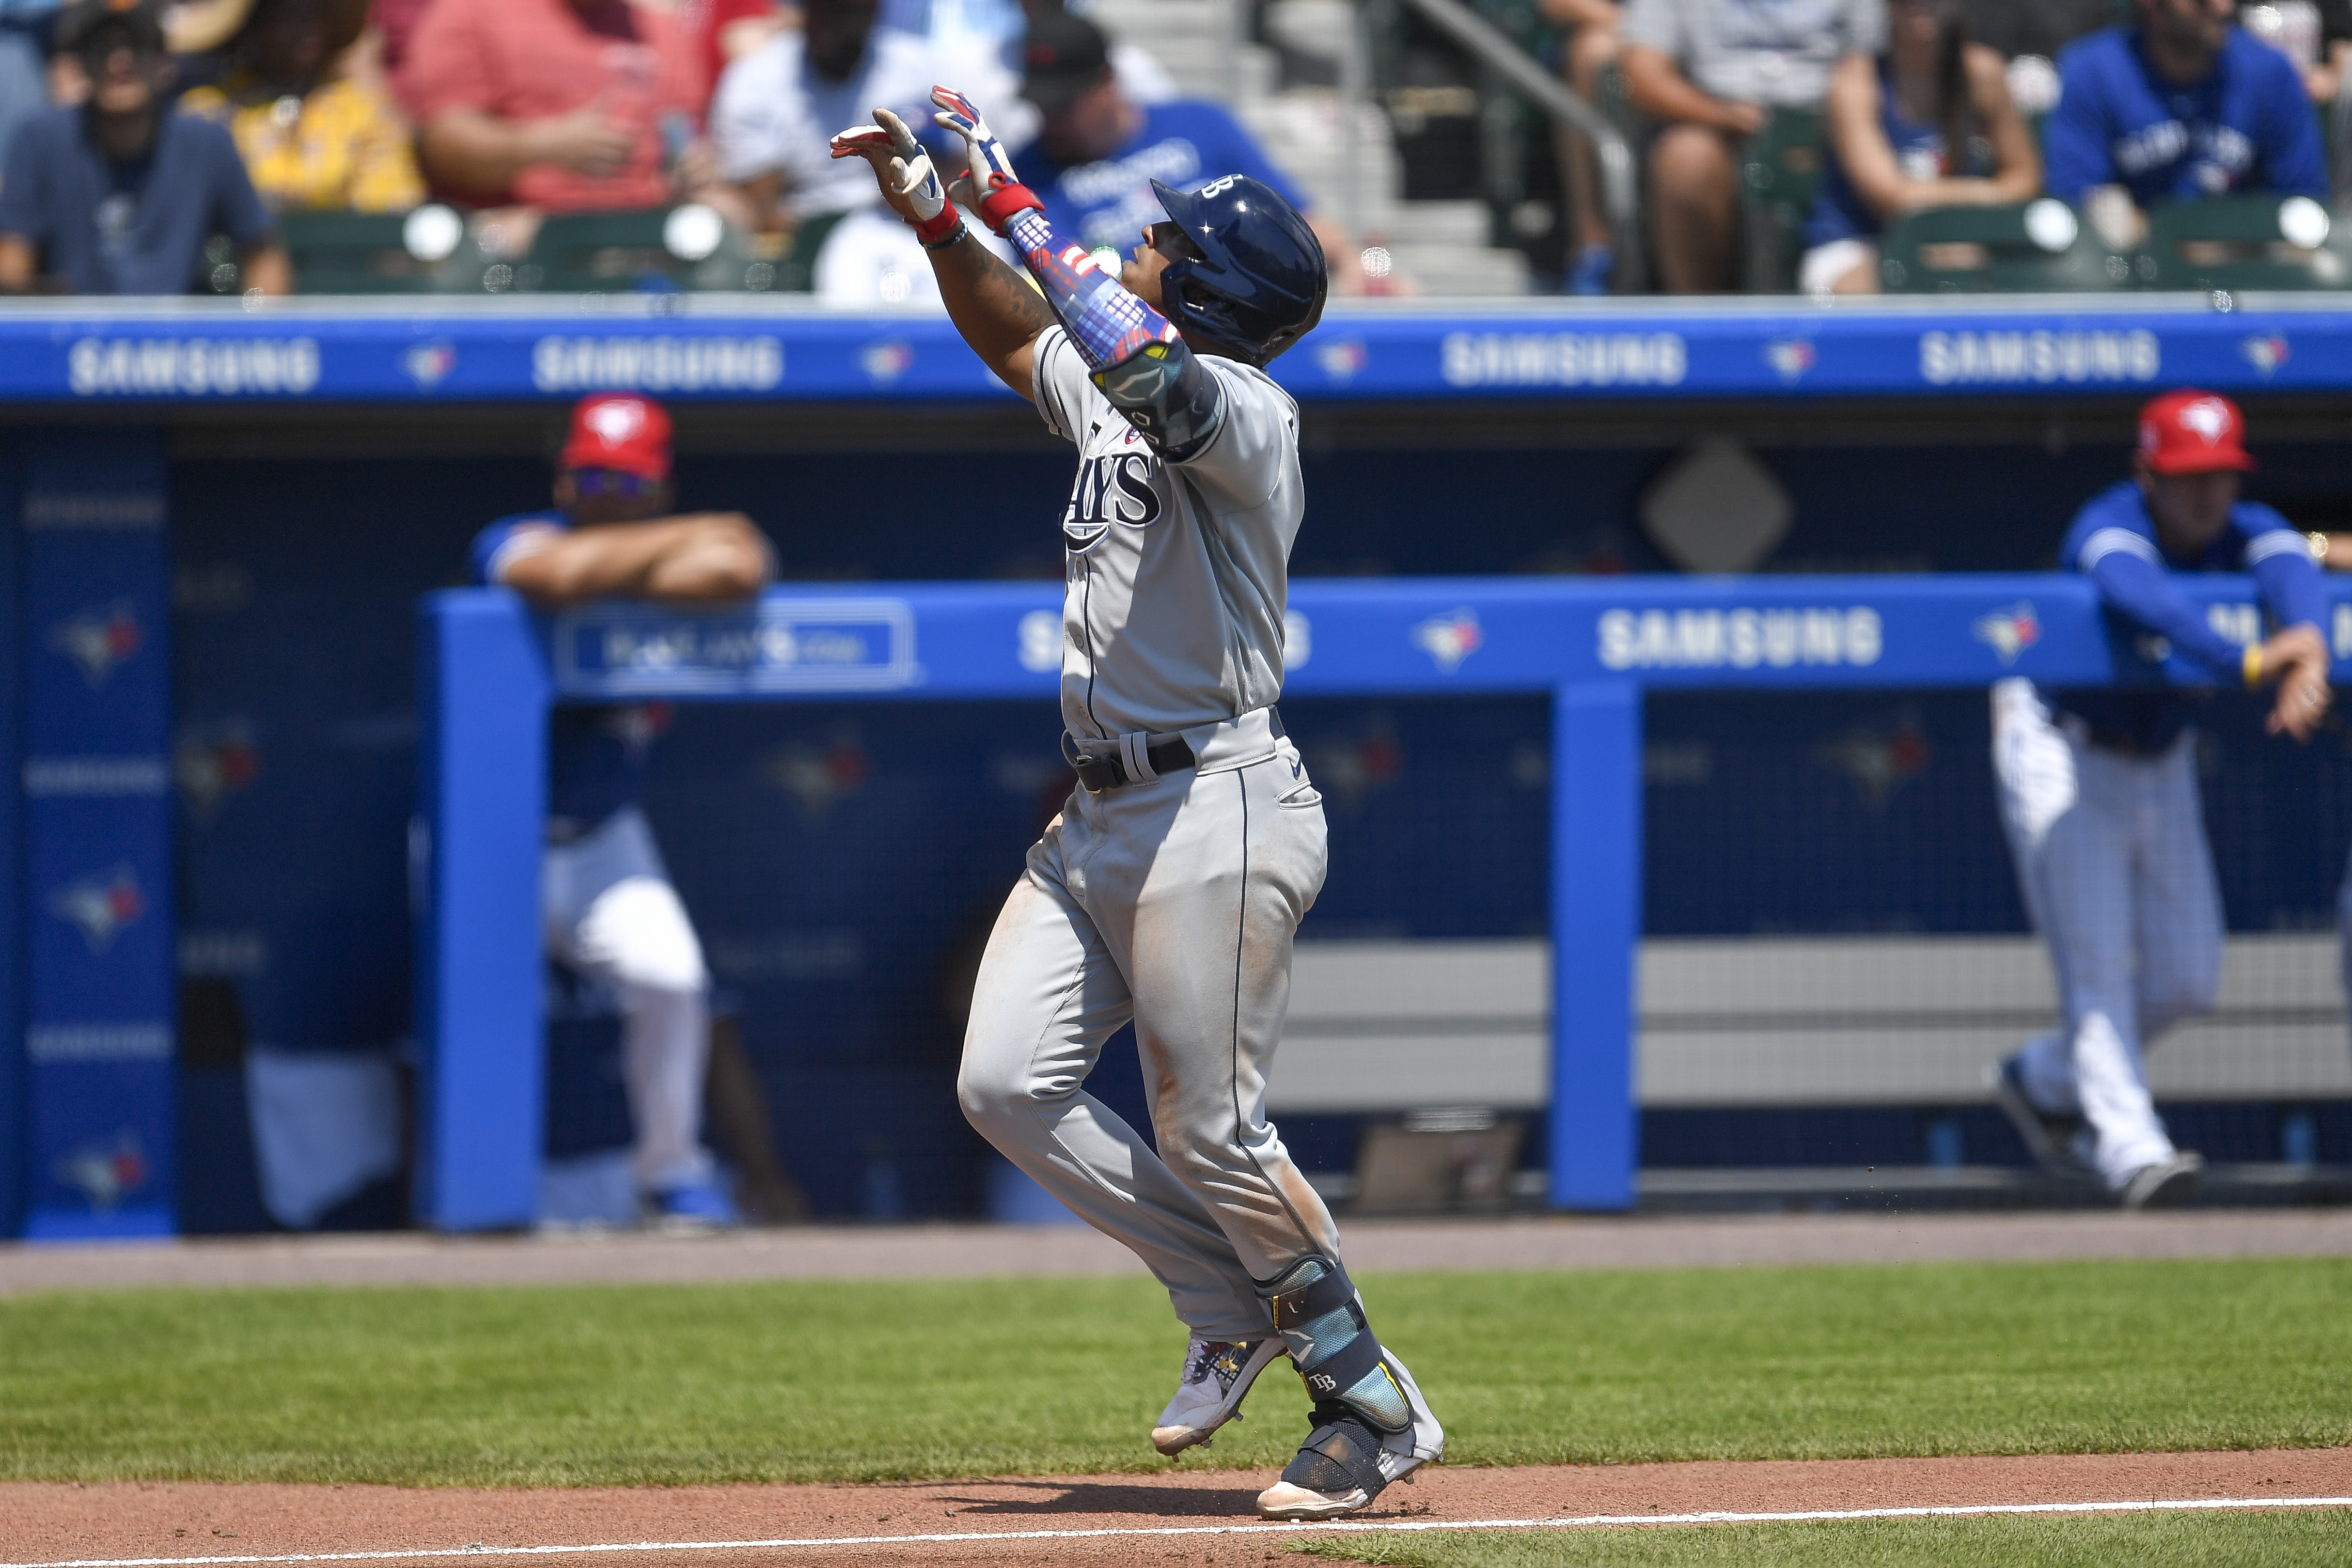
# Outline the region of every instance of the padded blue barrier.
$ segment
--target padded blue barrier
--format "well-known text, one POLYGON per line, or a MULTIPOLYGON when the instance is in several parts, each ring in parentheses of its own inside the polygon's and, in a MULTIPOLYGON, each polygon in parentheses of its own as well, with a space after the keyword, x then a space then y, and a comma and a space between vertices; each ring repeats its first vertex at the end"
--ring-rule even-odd
MULTIPOLYGON (((1979 688, 2009 674, 2061 685, 2198 683, 2200 674, 2103 616, 2085 580, 2059 574, 1940 576, 1300 581, 1292 586, 1288 692, 1307 696, 1542 693, 1554 702, 1551 932, 1556 955, 1549 1191, 1555 1207, 1609 1211, 1631 1205, 1637 1157, 1631 1068, 1634 956, 1640 931, 1642 698, 1646 690, 1979 688)), ((455 590, 428 595, 421 605, 422 798, 429 835, 415 1013, 422 1051, 416 1213, 449 1231, 522 1226, 533 1219, 542 1059, 537 905, 546 709, 551 703, 647 698, 730 701, 1055 699, 1060 636, 1058 595, 1034 584, 777 586, 749 608, 694 616, 617 603, 539 618, 505 590, 455 590)), ((2220 576, 2192 584, 2218 627, 2242 641, 2263 626, 2247 579, 2220 576)), ((2352 584, 2333 584, 2331 641, 2340 674, 2352 649, 2352 584)))
MULTIPOLYGON (((2235 393, 2341 391, 2352 386, 2352 313, 2339 295, 2245 295, 2217 310, 2204 294, 1890 299, 1822 305, 1802 299, 1340 302, 1273 374, 1304 401, 1353 401, 1475 397, 1602 399, 2117 395, 2190 383, 2235 393)), ((938 313, 829 310, 802 297, 624 296, 242 301, 16 301, 0 310, 0 403, 178 405, 530 401, 620 389, 702 401, 982 400, 1010 396, 938 313)))

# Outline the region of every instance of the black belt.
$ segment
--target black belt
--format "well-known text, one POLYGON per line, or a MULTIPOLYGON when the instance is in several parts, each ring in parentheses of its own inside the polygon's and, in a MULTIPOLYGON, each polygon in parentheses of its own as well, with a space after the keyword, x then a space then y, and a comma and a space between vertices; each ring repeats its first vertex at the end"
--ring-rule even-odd
MULTIPOLYGON (((1079 784, 1090 793, 1098 794, 1137 782, 1129 775, 1123 758, 1116 752, 1090 757, 1078 751, 1075 737, 1065 731, 1061 743, 1063 754, 1076 773, 1079 784)), ((1144 752, 1155 774, 1164 774, 1194 767, 1198 757, 1182 735, 1174 733, 1151 742, 1144 752)), ((1268 709, 1270 730, 1276 738, 1286 734, 1277 710, 1268 709)))

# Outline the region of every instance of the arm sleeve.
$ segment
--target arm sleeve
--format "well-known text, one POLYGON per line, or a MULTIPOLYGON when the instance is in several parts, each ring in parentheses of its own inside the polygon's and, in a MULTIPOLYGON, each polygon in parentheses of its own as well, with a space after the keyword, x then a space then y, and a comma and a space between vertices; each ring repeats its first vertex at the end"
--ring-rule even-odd
POLYGON ((1654 49, 1680 62, 1686 42, 1681 16, 1673 0, 1633 0, 1626 7, 1620 29, 1621 43, 1627 47, 1643 47, 1654 49))
POLYGON ((481 531, 473 541, 469 552, 470 579, 478 585, 489 586, 502 584, 505 570, 515 561, 545 549, 564 529, 551 517, 527 517, 502 519, 481 531))
POLYGON ((2273 512, 2264 519, 2269 525, 2253 532, 2245 548, 2244 564, 2256 582, 2264 604, 2281 627, 2306 624, 2324 630, 2327 620, 2326 595, 2319 570, 2312 559, 2306 537, 2273 512))
POLYGON ((2043 123, 2042 132, 2046 190, 2060 200, 2079 204, 2091 188, 2121 183, 2110 155, 2095 79, 2079 59, 2068 61, 2063 75, 2061 100, 2043 123))
POLYGON ((2137 624, 2166 637, 2179 653, 2227 679, 2237 679, 2242 668, 2243 650, 2212 628, 2200 610, 2179 592, 2154 545, 2144 536, 2124 528, 2104 528, 2093 532, 2082 547, 2076 563, 2094 581, 2103 601, 2137 624))
POLYGON ((38 137, 28 125, 11 137, 0 174, 0 232, 19 236, 38 245, 51 238, 51 226, 41 203, 43 166, 38 137))
POLYGON ((2264 132, 2261 156, 2265 187, 2272 191, 2304 195, 2326 203, 2332 195, 2325 153, 2321 143, 2318 116, 2312 110, 2294 67, 2280 55, 2279 85, 2265 96, 2264 132))
POLYGON ((1215 437, 1226 403, 1221 383, 1210 374, 1168 321, 1106 272, 1084 247, 1059 236, 1040 209, 1030 207, 1013 216, 1005 231, 1073 343, 1092 371, 1089 378, 1117 410, 1157 452, 1180 462, 1203 448, 1215 437))

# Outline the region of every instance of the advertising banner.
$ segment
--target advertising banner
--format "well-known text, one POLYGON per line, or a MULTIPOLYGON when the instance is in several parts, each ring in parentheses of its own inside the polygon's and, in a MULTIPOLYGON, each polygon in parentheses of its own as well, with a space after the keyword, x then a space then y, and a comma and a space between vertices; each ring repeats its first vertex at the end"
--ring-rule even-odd
POLYGON ((161 440, 144 432, 70 434, 47 438, 27 462, 18 519, 22 567, 19 647, 26 694, 21 758, 26 978, 21 1037, 27 1111, 26 1236, 41 1240, 160 1235, 174 1229, 175 1026, 169 746, 168 575, 164 453, 161 440))

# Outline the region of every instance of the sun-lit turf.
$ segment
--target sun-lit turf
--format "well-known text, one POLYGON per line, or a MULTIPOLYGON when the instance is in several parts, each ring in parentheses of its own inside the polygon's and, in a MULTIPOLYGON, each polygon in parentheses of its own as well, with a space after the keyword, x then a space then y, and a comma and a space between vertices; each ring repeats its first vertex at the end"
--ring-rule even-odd
MULTIPOLYGON (((147 1290, 0 1298, 0 1479, 188 1478, 501 1485, 912 1478, 1161 1468, 1144 1435, 1171 1386, 1183 1341, 1155 1285, 1130 1279, 425 1289, 147 1290)), ((2093 1451, 2352 1444, 2352 1259, 1397 1276, 1365 1280, 1375 1323, 1434 1400, 1457 1463, 2093 1451)), ((1305 1397, 1280 1367, 1261 1383, 1242 1422, 1187 1466, 1275 1467, 1304 1435, 1305 1397)))
POLYGON ((1783 1563, 1817 1568, 2307 1568, 2352 1563, 2352 1510, 2335 1509, 2227 1514, 1995 1517, 1543 1531, 1451 1532, 1408 1536, 1354 1536, 1297 1545, 1296 1552, 1344 1562, 1427 1568, 1768 1568, 1783 1563))

